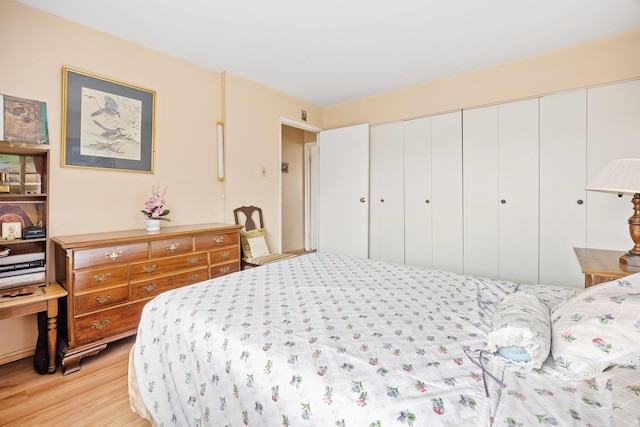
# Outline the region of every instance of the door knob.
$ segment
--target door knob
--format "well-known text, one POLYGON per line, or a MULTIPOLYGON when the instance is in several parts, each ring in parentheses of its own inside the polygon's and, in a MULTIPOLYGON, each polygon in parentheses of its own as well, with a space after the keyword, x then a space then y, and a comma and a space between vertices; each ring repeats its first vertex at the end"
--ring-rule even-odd
POLYGON ((367 200, 363 197, 359 199, 361 200, 360 201, 361 203, 365 203, 366 201, 367 200))
POLYGON ((577 202, 577 204, 581 205, 582 204, 584 203, 583 200, 579 199, 577 202))
POLYGON ((500 203, 502 204, 506 204, 506 200, 505 199, 501 199, 500 203))

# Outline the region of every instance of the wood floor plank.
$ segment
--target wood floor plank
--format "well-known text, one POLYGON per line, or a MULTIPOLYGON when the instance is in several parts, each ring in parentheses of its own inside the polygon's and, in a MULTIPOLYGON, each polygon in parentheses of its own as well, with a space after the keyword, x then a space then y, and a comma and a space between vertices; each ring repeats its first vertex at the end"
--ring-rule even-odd
POLYGON ((130 410, 127 383, 128 355, 136 337, 131 337, 112 344, 96 356, 83 358, 80 371, 64 376, 59 369, 54 375, 40 375, 35 372, 32 358, 23 359, 0 366, 0 426, 58 427, 112 426, 125 427, 147 427, 149 423, 130 410))

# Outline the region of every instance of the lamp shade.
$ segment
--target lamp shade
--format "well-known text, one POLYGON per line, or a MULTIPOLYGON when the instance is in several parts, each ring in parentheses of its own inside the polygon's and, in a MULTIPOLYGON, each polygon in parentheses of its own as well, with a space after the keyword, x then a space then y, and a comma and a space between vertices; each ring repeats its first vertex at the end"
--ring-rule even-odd
POLYGON ((618 159, 610 162, 596 177, 586 188, 586 190, 621 194, 636 194, 640 193, 640 159, 618 159))

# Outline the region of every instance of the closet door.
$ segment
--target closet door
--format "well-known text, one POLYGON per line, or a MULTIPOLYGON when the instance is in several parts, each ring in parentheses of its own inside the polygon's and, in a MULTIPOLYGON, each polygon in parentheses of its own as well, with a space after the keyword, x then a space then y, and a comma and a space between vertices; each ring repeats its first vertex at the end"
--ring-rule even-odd
POLYGON ((404 195, 403 122, 398 122, 382 125, 372 126, 370 130, 370 193, 369 242, 369 258, 403 264, 404 260, 404 195))
POLYGON ((463 111, 463 165, 464 211, 463 215, 464 227, 464 274, 498 278, 499 218, 499 187, 498 115, 498 106, 491 106, 463 111))
POLYGON ((431 127, 431 117, 404 121, 404 152, 405 198, 404 202, 405 218, 405 264, 429 268, 433 267, 432 199, 432 168, 431 127))
POLYGON ((431 199, 432 221, 431 225, 433 260, 432 268, 459 273, 463 273, 463 228, 462 181, 462 113, 459 111, 431 117, 431 199))
POLYGON ((363 258, 368 258, 368 197, 369 163, 369 124, 348 127, 319 132, 318 147, 319 164, 318 181, 318 251, 331 252, 363 258))
POLYGON ((499 173, 499 256, 498 260, 499 270, 498 278, 534 284, 538 283, 539 189, 539 127, 538 98, 521 101, 501 104, 498 113, 499 127, 499 159, 498 163, 499 173))
MULTIPOLYGON (((640 80, 626 82, 587 89, 588 106, 587 111, 587 150, 588 154, 587 173, 587 185, 612 160, 622 158, 640 158, 640 80)), ((587 192, 587 246, 591 248, 618 250, 629 250, 633 245, 627 223, 628 218, 633 214, 631 197, 626 195, 620 198, 614 194, 593 192, 587 192)))
POLYGON ((538 283, 538 99, 533 99, 464 111, 463 125, 464 245, 464 274, 491 277, 528 283, 538 283))
POLYGON ((587 117, 586 89, 541 97, 540 101, 540 229, 539 282, 546 285, 570 286, 580 288, 584 286, 584 277, 573 247, 586 247, 586 232, 587 210, 585 189, 587 157, 586 143, 587 117))

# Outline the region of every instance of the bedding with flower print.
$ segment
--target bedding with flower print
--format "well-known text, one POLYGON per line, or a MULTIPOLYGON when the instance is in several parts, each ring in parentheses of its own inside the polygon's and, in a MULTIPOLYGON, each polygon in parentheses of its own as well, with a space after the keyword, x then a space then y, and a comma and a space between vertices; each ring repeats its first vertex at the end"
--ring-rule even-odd
MULTIPOLYGON (((518 284, 325 253, 315 253, 225 276, 160 294, 145 306, 132 356, 140 391, 154 424, 164 426, 368 426, 519 426, 545 424, 572 425, 577 417, 596 426, 613 417, 613 394, 605 376, 592 383, 580 382, 565 391, 566 383, 541 369, 526 373, 508 370, 478 350, 484 348, 497 305, 504 297, 517 291, 518 284)), ((574 294, 575 290, 545 287, 549 300, 563 301, 574 294)))

